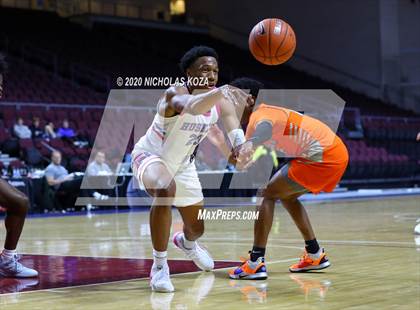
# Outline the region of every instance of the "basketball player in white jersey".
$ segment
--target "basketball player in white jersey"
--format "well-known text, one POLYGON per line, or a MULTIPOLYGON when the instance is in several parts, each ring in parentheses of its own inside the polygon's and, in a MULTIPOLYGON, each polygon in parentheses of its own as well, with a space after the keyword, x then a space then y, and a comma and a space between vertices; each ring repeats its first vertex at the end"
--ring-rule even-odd
POLYGON ((150 274, 150 284, 153 291, 166 292, 175 291, 170 279, 167 261, 167 248, 171 225, 171 205, 177 206, 184 223, 183 232, 175 233, 173 240, 175 246, 182 250, 200 269, 207 271, 214 269, 214 263, 208 252, 198 244, 197 240, 204 232, 204 221, 198 219, 199 210, 203 208, 203 196, 201 186, 194 163, 195 150, 197 146, 206 136, 210 127, 216 123, 220 116, 232 145, 237 151, 245 139, 237 117, 238 107, 244 107, 248 96, 243 91, 228 85, 216 88, 218 77, 218 56, 211 47, 197 46, 188 51, 182 58, 180 64, 182 70, 188 78, 204 78, 205 85, 187 84, 183 86, 170 87, 159 100, 155 117, 146 134, 137 142, 132 153, 132 166, 134 174, 138 181, 154 199, 150 212, 150 223, 154 262, 150 274))

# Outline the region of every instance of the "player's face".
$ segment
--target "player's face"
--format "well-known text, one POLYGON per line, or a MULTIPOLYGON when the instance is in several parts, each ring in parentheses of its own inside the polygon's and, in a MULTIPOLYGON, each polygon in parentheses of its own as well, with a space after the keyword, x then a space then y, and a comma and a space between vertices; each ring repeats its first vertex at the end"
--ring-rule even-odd
POLYGON ((190 89, 209 89, 215 87, 217 83, 218 79, 218 74, 219 70, 217 61, 214 57, 205 56, 198 58, 187 72, 188 77, 193 77, 204 78, 204 80, 208 82, 208 84, 200 85, 190 85, 190 89))
POLYGON ((0 99, 2 98, 3 92, 3 76, 4 75, 0 74, 0 99))
POLYGON ((255 104, 256 97, 252 96, 248 97, 246 106, 245 106, 241 120, 241 125, 245 126, 248 124, 249 120, 250 117, 253 111, 255 104))

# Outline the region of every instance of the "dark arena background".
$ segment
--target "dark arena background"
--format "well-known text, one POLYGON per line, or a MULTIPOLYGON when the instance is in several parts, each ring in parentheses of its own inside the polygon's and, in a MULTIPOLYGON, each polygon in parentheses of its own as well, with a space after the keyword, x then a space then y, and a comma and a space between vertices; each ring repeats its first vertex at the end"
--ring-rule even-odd
MULTIPOLYGON (((242 1, 198 0, 0 0, 0 63, 8 64, 0 74, 0 169, 2 182, 0 192, 1 249, 0 262, 0 309, 357 309, 420 309, 420 76, 420 1, 416 0, 286 0, 242 1), (301 273, 289 272, 289 266, 298 262, 305 245, 300 232, 280 200, 276 204, 265 260, 268 278, 261 280, 230 279, 229 271, 241 265, 241 260, 253 247, 255 217, 228 217, 239 212, 250 215, 261 203, 258 179, 261 167, 271 170, 275 157, 267 147, 258 161, 262 166, 241 170, 227 160, 209 138, 203 139, 195 153, 195 166, 203 189, 204 208, 211 215, 204 218, 205 230, 199 240, 213 257, 214 270, 203 272, 169 239, 167 254, 174 292, 162 293, 150 287, 149 273, 154 261, 149 214, 154 201, 138 183, 131 166, 133 145, 153 126, 159 98, 172 82, 185 75, 179 68, 180 60, 189 49, 201 45, 209 46, 218 52, 218 88, 237 78, 246 77, 260 81, 266 90, 327 90, 342 99, 344 109, 340 110, 335 130, 347 148, 350 161, 339 183, 332 192, 306 193, 299 197, 312 223, 318 242, 325 250, 332 265, 328 269, 301 273), (296 49, 288 61, 279 65, 264 65, 250 54, 248 37, 254 25, 267 18, 278 18, 289 23, 296 36, 296 49), (25 216, 20 210, 22 198, 27 209, 26 221, 17 248, 20 257, 15 266, 37 270, 39 276, 25 277, 7 271, 7 257, 12 239, 25 216), (137 96, 129 110, 113 105, 124 93, 137 96), (234 186, 232 180, 239 175, 246 184, 234 186), (13 200, 14 187, 24 194, 13 200)), ((179 212, 169 204, 169 220, 172 213, 171 234, 187 229, 179 212)), ((332 111, 321 110, 322 100, 315 98, 310 104, 321 118, 332 111)), ((228 133, 219 122, 222 137, 228 138, 228 133)), ((289 164, 290 158, 280 158, 280 166, 289 164)), ((278 102, 280 106, 292 107, 294 102, 278 102)))

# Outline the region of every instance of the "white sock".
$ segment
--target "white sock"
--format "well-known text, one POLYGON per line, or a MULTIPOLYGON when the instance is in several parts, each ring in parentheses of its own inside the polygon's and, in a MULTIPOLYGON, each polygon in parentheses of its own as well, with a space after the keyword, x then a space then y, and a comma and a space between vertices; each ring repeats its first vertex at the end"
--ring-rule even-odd
POLYGON ((320 247, 318 251, 318 252, 313 254, 309 253, 309 257, 317 259, 321 256, 323 252, 323 248, 320 247))
POLYGON ((249 259, 248 261, 248 265, 253 269, 254 269, 258 266, 259 262, 258 260, 254 262, 249 259))
POLYGON ((17 253, 16 248, 15 250, 11 250, 3 249, 2 253, 1 254, 2 257, 8 260, 12 259, 17 253))
POLYGON ((188 240, 185 236, 185 234, 182 234, 182 242, 185 248, 189 250, 194 249, 196 245, 196 241, 192 241, 188 240))
POLYGON ((167 266, 167 251, 157 251, 153 249, 153 255, 154 263, 158 268, 160 267, 164 267, 166 264, 167 266))

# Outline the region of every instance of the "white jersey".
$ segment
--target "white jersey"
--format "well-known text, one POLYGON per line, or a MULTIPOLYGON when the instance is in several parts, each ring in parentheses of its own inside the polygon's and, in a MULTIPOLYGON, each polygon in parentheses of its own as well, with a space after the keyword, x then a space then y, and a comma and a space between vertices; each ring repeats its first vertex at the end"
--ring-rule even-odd
POLYGON ((206 136, 210 127, 217 122, 219 115, 217 107, 214 106, 209 112, 201 115, 194 115, 186 113, 167 118, 156 113, 154 120, 144 136, 135 144, 132 154, 134 159, 136 154, 146 151, 152 154, 160 157, 169 165, 177 170, 181 167, 188 165, 196 147, 206 136))

